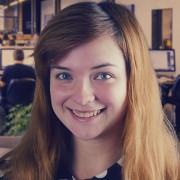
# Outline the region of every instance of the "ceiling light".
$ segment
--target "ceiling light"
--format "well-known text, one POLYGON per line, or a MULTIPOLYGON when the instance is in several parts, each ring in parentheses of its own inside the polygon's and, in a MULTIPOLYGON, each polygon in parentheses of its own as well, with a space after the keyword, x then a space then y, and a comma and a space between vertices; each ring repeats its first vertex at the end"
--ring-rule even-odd
POLYGON ((19 3, 18 2, 18 1, 13 1, 15 2, 12 2, 8 5, 13 6, 19 3))

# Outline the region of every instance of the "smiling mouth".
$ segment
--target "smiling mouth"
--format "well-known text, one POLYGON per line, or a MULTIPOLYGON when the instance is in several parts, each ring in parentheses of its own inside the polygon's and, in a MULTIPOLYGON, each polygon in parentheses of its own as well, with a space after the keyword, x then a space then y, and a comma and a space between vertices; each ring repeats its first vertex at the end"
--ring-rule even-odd
POLYGON ((73 110, 71 110, 73 114, 79 117, 83 118, 87 118, 99 115, 103 110, 104 112, 104 109, 100 109, 95 111, 83 112, 75 110, 71 109, 73 110))

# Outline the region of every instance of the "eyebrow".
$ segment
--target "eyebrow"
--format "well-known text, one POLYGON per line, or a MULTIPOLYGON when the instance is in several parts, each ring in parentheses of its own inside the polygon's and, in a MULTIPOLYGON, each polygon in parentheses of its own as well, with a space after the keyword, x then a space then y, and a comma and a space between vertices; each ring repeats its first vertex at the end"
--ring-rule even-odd
POLYGON ((111 66, 115 67, 115 65, 109 63, 105 63, 105 64, 98 65, 91 68, 91 69, 95 70, 93 69, 99 69, 104 67, 111 66))
MULTIPOLYGON (((117 67, 115 65, 108 63, 104 63, 106 64, 102 64, 92 67, 91 69, 93 70, 98 69, 109 66, 117 67)), ((53 68, 63 70, 71 71, 71 69, 63 66, 53 65, 52 64, 51 69, 55 69, 53 68)))
POLYGON ((51 68, 51 69, 55 69, 66 70, 71 71, 71 69, 66 67, 56 65, 52 65, 51 68))

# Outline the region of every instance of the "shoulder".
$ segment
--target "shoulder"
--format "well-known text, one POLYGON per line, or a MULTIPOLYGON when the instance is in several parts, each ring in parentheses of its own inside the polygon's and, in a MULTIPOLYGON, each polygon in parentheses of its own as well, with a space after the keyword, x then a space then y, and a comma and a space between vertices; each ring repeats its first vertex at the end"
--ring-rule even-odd
POLYGON ((2 81, 3 81, 11 74, 13 70, 11 69, 13 69, 12 66, 7 66, 4 70, 2 75, 2 79, 1 77, 2 81))
POLYGON ((15 66, 13 65, 8 65, 10 66, 6 66, 4 70, 4 72, 5 72, 13 68, 15 66))
POLYGON ((3 72, 3 74, 8 74, 12 72, 15 68, 14 65, 8 65, 10 66, 6 66, 3 72))
POLYGON ((16 68, 14 65, 8 65, 10 66, 6 66, 4 70, 3 74, 8 74, 14 71, 16 68))
POLYGON ((22 67, 23 71, 25 71, 25 73, 31 75, 34 79, 35 77, 35 71, 33 67, 28 65, 24 65, 23 69, 22 67))

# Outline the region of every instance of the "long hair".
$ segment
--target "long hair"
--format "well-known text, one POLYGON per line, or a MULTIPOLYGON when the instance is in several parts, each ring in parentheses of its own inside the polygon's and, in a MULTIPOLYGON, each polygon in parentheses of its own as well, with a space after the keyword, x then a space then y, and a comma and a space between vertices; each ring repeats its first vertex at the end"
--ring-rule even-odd
POLYGON ((28 130, 16 148, 0 159, 8 159, 9 163, 5 166, 0 167, 5 173, 6 179, 20 180, 32 180, 36 179, 41 180, 52 180, 54 177, 59 166, 66 168, 68 165, 68 155, 71 144, 71 134, 68 130, 59 120, 54 113, 51 105, 50 94, 50 71, 51 63, 53 59, 65 56, 71 49, 101 36, 110 36, 115 39, 123 53, 127 69, 128 85, 127 116, 126 114, 123 136, 123 143, 124 164, 122 168, 123 179, 128 180, 140 180, 144 179, 149 180, 178 180, 179 162, 179 158, 177 141, 174 135, 173 128, 164 116, 161 104, 158 82, 150 61, 147 44, 142 31, 134 15, 125 6, 107 2, 98 3, 88 2, 83 2, 72 5, 62 10, 50 20, 42 31, 40 35, 34 51, 35 65, 37 79, 30 126, 28 130))

